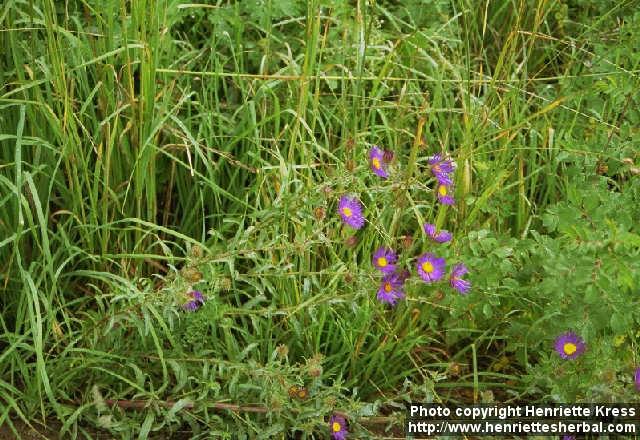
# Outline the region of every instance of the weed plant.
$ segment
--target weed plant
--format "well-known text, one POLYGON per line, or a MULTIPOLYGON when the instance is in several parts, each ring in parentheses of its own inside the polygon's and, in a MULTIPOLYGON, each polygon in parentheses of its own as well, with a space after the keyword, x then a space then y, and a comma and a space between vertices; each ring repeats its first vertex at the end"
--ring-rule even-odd
POLYGON ((335 422, 357 439, 394 433, 402 426, 404 402, 637 402, 634 372, 638 365, 640 254, 640 3, 636 0, 375 0, 253 0, 188 3, 172 0, 106 1, 5 0, 0 10, 0 226, 0 423, 17 432, 16 419, 35 426, 58 420, 63 437, 92 438, 98 428, 117 438, 165 438, 185 430, 197 438, 327 438, 335 422), (469 268, 470 291, 464 296, 445 283, 425 284, 416 272, 417 257, 431 251, 447 261, 447 273, 460 260, 469 268), (379 247, 395 250, 398 268, 412 272, 392 306, 378 301, 381 278, 371 259, 379 247), (437 177, 430 162, 437 153, 454 160, 452 206, 438 202, 437 177), (342 196, 355 196, 362 205, 363 226, 357 230, 344 225, 338 207, 342 196), (578 335, 586 350, 566 360, 553 349, 556 338, 568 332, 578 335), (386 179, 372 171, 372 147, 388 150, 386 179), (425 223, 454 235, 449 243, 434 243, 425 223))

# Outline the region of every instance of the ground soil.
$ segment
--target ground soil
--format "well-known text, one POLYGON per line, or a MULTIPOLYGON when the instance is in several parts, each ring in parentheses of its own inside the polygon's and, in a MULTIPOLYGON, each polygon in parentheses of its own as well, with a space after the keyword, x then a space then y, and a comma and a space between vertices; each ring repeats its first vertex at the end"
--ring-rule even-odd
POLYGON ((27 440, 58 440, 59 425, 57 424, 47 427, 40 424, 33 424, 33 428, 28 426, 23 422, 19 420, 12 420, 11 422, 19 436, 18 438, 7 422, 0 426, 0 440, 14 440, 18 439, 27 440))

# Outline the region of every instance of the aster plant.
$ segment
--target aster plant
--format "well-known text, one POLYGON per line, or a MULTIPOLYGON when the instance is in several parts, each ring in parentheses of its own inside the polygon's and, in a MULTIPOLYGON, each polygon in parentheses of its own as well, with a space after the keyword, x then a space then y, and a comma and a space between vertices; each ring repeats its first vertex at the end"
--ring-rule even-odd
POLYGON ((372 171, 378 176, 385 179, 389 177, 388 168, 388 163, 385 152, 376 146, 373 146, 369 153, 369 161, 372 171))
POLYGON ((423 226, 423 228, 426 234, 435 242, 440 243, 444 243, 449 241, 452 239, 452 235, 449 231, 443 230, 437 231, 436 226, 433 224, 428 223, 423 226))
POLYGON ((449 186, 453 184, 452 178, 450 174, 454 172, 455 168, 452 161, 448 159, 444 159, 443 155, 437 154, 428 159, 428 164, 429 162, 431 172, 437 180, 439 184, 449 186))
POLYGON ((374 266, 380 271, 384 273, 391 273, 395 271, 396 267, 395 263, 397 262, 398 257, 396 253, 392 250, 388 248, 382 247, 377 249, 374 253, 372 262, 374 266))
POLYGON ((347 438, 348 432, 346 428, 346 422, 345 418, 339 415, 333 414, 329 421, 329 425, 331 436, 333 440, 344 440, 347 438))
POLYGON ((392 273, 383 277, 380 287, 377 293, 377 297, 380 302, 394 306, 398 300, 404 298, 403 285, 406 278, 404 274, 396 273, 392 273))
POLYGON ((445 259, 437 257, 431 253, 425 253, 418 258, 417 265, 417 271, 422 280, 428 283, 432 283, 439 280, 444 276, 446 263, 445 259))
POLYGON ((201 291, 196 290, 188 292, 187 296, 191 299, 185 303, 182 306, 185 311, 194 312, 200 308, 204 303, 205 299, 201 291))
POLYGON ((338 210, 343 222, 347 225, 355 229, 359 229, 363 227, 365 222, 362 212, 362 205, 355 197, 347 196, 342 196, 339 201, 338 210))
POLYGON ((467 280, 463 280, 461 277, 468 273, 467 267, 464 264, 460 263, 454 266, 450 275, 450 279, 449 279, 451 287, 455 289, 460 293, 464 295, 468 293, 471 287, 471 283, 467 280))
POLYGON ((566 332, 557 337, 555 341, 555 349, 562 359, 572 360, 583 354, 586 348, 583 338, 572 332, 566 332))
POLYGON ((453 196, 452 197, 453 188, 451 185, 439 184, 437 187, 437 197, 440 203, 444 205, 455 205, 455 200, 453 196))

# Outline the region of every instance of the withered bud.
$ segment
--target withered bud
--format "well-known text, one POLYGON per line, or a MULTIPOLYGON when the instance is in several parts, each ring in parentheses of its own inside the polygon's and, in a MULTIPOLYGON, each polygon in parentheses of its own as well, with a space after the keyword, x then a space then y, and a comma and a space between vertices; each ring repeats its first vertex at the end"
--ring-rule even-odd
POLYGON ((346 168, 349 172, 353 172, 355 168, 355 163, 353 160, 349 159, 350 160, 347 160, 345 164, 346 168))
POLYGON ((300 387, 296 385, 293 385, 289 387, 288 392, 289 396, 293 398, 294 397, 296 397, 300 389, 300 387))
POLYGON ((461 365, 455 362, 452 362, 449 366, 448 370, 450 375, 454 377, 456 377, 460 375, 462 370, 461 365))
POLYGON ((232 290, 231 289, 232 285, 232 281, 230 278, 226 277, 225 277, 220 280, 220 286, 221 290, 226 291, 232 290))
POLYGON ((441 301, 444 297, 445 295, 443 291, 441 290, 437 290, 434 296, 434 300, 437 301, 441 301))
POLYGON ((321 376, 323 369, 322 371, 322 367, 318 366, 313 366, 315 367, 309 367, 308 371, 309 375, 313 377, 317 377, 321 376))
POLYGON ((608 167, 607 163, 601 160, 599 160, 596 165, 596 173, 600 175, 603 175, 607 173, 608 171, 608 167))
POLYGON ((355 142, 353 138, 348 138, 345 144, 347 151, 351 150, 354 147, 355 143, 355 142))
POLYGON ((203 277, 203 274, 196 268, 187 266, 182 269, 181 270, 181 274, 183 278, 191 283, 195 283, 200 281, 203 277))
POLYGON ((606 384, 607 383, 612 383, 616 381, 616 371, 612 369, 607 369, 602 373, 602 377, 606 384))
POLYGON ((317 354, 307 360, 306 363, 305 368, 308 374, 313 377, 319 377, 322 373, 322 368, 321 364, 324 357, 320 354, 317 354))
POLYGON ((346 273, 344 277, 344 281, 347 283, 351 283, 353 281, 353 277, 350 273, 346 273))
POLYGON ((402 270, 399 275, 399 279, 401 282, 405 282, 410 276, 410 272, 409 271, 405 269, 406 270, 402 270))
POLYGON ((405 249, 409 249, 412 245, 413 243, 413 239, 412 235, 406 235, 402 237, 402 245, 405 249))
POLYGON ((314 215, 315 217, 318 221, 322 221, 325 217, 326 213, 324 208, 322 207, 316 207, 314 210, 314 215))
POLYGON ((325 405, 329 407, 335 407, 337 403, 336 397, 330 396, 324 400, 325 405))
POLYGON ((199 245, 195 245, 191 248, 190 252, 190 256, 194 258, 201 258, 203 255, 203 251, 202 247, 198 246, 199 245))
POLYGON ((275 397, 274 396, 271 400, 270 405, 272 410, 274 411, 278 411, 282 409, 282 402, 279 398, 275 397))
POLYGON ((356 235, 348 237, 345 241, 345 245, 350 248, 351 248, 357 245, 358 241, 357 237, 355 236, 356 235))
POLYGON ((324 168, 325 168, 325 172, 328 177, 332 177, 334 174, 334 168, 332 165, 327 164, 324 168))
POLYGON ((276 348, 276 353, 278 357, 283 358, 287 357, 289 352, 289 351, 288 347, 284 344, 279 344, 276 348))
POLYGON ((54 336, 57 338, 62 338, 64 334, 62 328, 55 318, 52 324, 54 336))
POLYGON ((394 152, 390 150, 384 150, 383 155, 383 161, 387 163, 389 163, 393 160, 394 156, 394 152))

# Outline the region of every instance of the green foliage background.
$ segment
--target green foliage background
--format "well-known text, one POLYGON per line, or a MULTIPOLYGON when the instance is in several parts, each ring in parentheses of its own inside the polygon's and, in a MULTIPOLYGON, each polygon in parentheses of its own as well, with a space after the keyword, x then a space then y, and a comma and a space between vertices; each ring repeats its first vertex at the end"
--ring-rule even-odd
POLYGON ((379 436, 401 426, 404 401, 638 401, 631 374, 638 364, 640 249, 640 93, 640 3, 636 0, 503 0, 307 1, 254 0, 189 3, 172 0, 39 1, 7 0, 0 9, 0 161, 0 425, 59 419, 64 436, 90 438, 94 429, 105 429, 118 438, 145 438, 192 430, 199 439, 220 436, 244 438, 327 438, 326 419, 334 410, 347 414, 354 437, 379 436), (412 269, 415 256, 428 250, 471 267, 472 294, 463 298, 444 286, 428 287, 412 277, 407 286, 407 300, 391 310, 375 301, 378 279, 369 260, 373 251, 384 244, 402 250, 401 264, 412 269), (436 204, 426 158, 445 151, 456 160, 456 207, 445 209, 436 204), (352 240, 336 214, 337 199, 347 192, 360 196, 368 223, 352 240), (553 350, 554 337, 567 330, 578 332, 587 342, 588 352, 574 362, 562 361, 553 350), (367 169, 367 151, 376 143, 395 152, 392 178, 382 182, 367 169), (454 242, 434 249, 420 230, 426 220, 455 233, 454 242), (186 315, 180 307, 193 287, 202 290, 209 300, 199 312, 186 315), (221 411, 220 403, 258 406, 267 412, 221 411), (306 386, 310 396, 304 401, 288 395, 291 386, 306 386), (121 409, 113 401, 144 402, 142 410, 121 409))

